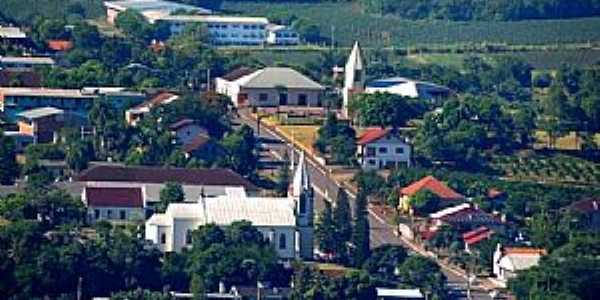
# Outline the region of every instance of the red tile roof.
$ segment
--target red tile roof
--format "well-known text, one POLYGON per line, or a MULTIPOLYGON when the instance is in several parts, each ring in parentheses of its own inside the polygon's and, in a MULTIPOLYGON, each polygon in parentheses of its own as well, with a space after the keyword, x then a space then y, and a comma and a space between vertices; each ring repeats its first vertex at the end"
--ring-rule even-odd
POLYGON ((160 105, 164 102, 172 98, 173 97, 177 97, 178 95, 168 92, 162 92, 160 93, 153 96, 153 97, 146 101, 134 107, 136 108, 151 107, 155 106, 160 105))
POLYGON ((49 49, 56 51, 67 51, 73 48, 73 42, 68 40, 49 40, 47 43, 49 49))
POLYGON ((479 242, 489 238, 494 232, 488 228, 484 226, 483 226, 474 230, 467 232, 462 235, 463 239, 466 244, 471 245, 479 243, 479 242))
POLYGON ((538 248, 522 247, 504 247, 503 250, 504 255, 508 255, 512 254, 519 255, 546 255, 546 252, 547 253, 545 249, 538 248))
POLYGON ((578 201, 573 203, 569 205, 570 210, 585 214, 595 212, 600 212, 600 199, 586 199, 584 200, 578 201))
POLYGON ((229 169, 194 169, 180 168, 160 167, 138 166, 104 165, 96 165, 80 173, 76 178, 77 181, 84 182, 88 182, 92 181, 99 182, 128 182, 151 183, 162 184, 168 182, 176 182, 182 184, 193 185, 216 186, 241 186, 249 190, 257 190, 256 186, 240 175, 229 169))
POLYGON ((390 130, 391 129, 374 128, 370 128, 366 130, 365 130, 358 139, 357 142, 358 145, 363 145, 371 143, 385 136, 390 130))
POLYGON ((88 206, 97 207, 132 207, 143 208, 143 197, 141 188, 117 187, 119 188, 107 187, 85 187, 85 198, 88 206))
POLYGON ((410 185, 401 189, 401 194, 403 195, 412 196, 420 191, 427 190, 433 193, 443 200, 457 200, 464 199, 464 196, 458 193, 443 183, 432 176, 427 176, 414 183, 410 185))

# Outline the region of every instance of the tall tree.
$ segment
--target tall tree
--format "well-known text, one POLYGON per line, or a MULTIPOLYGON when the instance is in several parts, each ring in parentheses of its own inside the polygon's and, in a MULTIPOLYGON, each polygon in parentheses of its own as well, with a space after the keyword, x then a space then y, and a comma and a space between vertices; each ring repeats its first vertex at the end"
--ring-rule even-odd
POLYGON ((0 132, 0 184, 5 185, 12 185, 19 174, 19 169, 16 160, 15 144, 12 138, 4 135, 1 129, 0 132))
POLYGON ((342 188, 338 188, 337 199, 334 204, 332 215, 332 220, 335 227, 335 251, 340 260, 345 261, 347 260, 347 243, 350 242, 352 235, 352 221, 351 210, 347 193, 342 188))
POLYGON ((255 150, 256 142, 253 130, 247 125, 243 125, 239 130, 228 135, 222 140, 222 146, 226 149, 227 155, 221 163, 231 168, 242 175, 247 176, 253 175, 256 169, 258 161, 257 155, 255 150))
POLYGON ((315 225, 315 236, 320 251, 327 254, 335 254, 336 248, 336 229, 335 225, 333 218, 331 205, 328 201, 324 201, 324 209, 319 213, 317 221, 315 225))
POLYGON ((359 190, 355 202, 354 225, 352 236, 352 244, 353 248, 351 252, 351 258, 353 266, 359 266, 363 264, 366 259, 370 256, 370 228, 368 219, 367 202, 367 196, 363 191, 359 190))

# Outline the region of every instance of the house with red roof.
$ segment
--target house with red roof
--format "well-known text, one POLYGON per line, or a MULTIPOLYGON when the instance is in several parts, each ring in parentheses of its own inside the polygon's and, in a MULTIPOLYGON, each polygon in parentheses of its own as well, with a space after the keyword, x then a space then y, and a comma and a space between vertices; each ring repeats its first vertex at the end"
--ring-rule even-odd
POLYGON ((398 130, 392 129, 385 129, 378 127, 376 128, 368 128, 358 137, 357 144, 357 158, 362 168, 366 170, 373 170, 387 168, 406 167, 410 167, 411 163, 411 146, 407 141, 407 139, 401 136, 398 130))
POLYGON ((144 187, 114 187, 100 186, 94 187, 90 186, 86 186, 83 190, 81 198, 87 208, 87 213, 88 221, 92 223, 104 220, 115 223, 125 223, 145 220, 145 212, 146 202, 144 198, 144 187))
POLYGON ((505 285, 508 280, 517 276, 518 272, 531 268, 538 265, 541 257, 547 255, 546 249, 526 247, 503 247, 502 245, 498 244, 493 256, 493 273, 500 282, 500 283, 505 285))
POLYGON ((462 238, 464 243, 466 252, 470 253, 473 247, 479 243, 490 238, 494 233, 494 231, 484 225, 473 230, 466 232, 462 234, 462 238))
POLYGON ((154 95, 144 102, 129 109, 125 113, 125 117, 128 124, 134 126, 142 119, 145 114, 149 113, 152 108, 156 106, 168 104, 180 98, 179 96, 173 93, 167 92, 162 92, 154 95))
POLYGON ((400 190, 400 200, 399 209, 406 213, 412 211, 410 200, 413 196, 422 191, 428 191, 434 194, 441 200, 447 202, 464 200, 465 197, 431 175, 423 178, 405 187, 400 190))

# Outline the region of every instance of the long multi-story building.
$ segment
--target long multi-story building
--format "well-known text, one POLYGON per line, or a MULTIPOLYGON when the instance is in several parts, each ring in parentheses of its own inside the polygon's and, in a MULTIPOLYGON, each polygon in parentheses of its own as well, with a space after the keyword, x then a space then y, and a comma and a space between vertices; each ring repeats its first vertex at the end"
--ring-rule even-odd
POLYGON ((51 107, 61 109, 67 112, 74 113, 85 116, 93 104, 94 100, 103 97, 115 107, 119 108, 127 106, 129 104, 136 104, 144 100, 144 94, 138 92, 128 91, 124 88, 120 87, 87 87, 82 89, 60 89, 38 88, 0 88, 0 109, 8 121, 12 122, 16 121, 18 113, 36 108, 51 107))

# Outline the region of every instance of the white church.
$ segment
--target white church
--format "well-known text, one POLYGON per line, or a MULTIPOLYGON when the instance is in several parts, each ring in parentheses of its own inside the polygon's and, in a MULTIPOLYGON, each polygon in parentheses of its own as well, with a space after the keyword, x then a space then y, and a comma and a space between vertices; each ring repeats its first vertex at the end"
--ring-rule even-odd
POLYGON ((402 77, 395 77, 373 80, 366 83, 366 65, 364 60, 362 51, 358 42, 355 42, 344 68, 344 85, 342 90, 343 98, 343 111, 344 115, 348 116, 347 108, 349 103, 354 95, 361 94, 388 93, 410 98, 417 98, 427 100, 433 100, 448 97, 452 92, 449 88, 432 83, 410 79, 402 77))
POLYGON ((254 197, 248 196, 242 187, 226 188, 225 195, 213 197, 200 196, 197 202, 173 203, 169 205, 165 213, 155 214, 145 222, 145 238, 153 243, 163 252, 177 252, 192 245, 192 231, 203 225, 213 223, 219 226, 227 226, 233 222, 243 220, 250 221, 274 247, 280 259, 288 260, 297 258, 312 259, 313 255, 313 191, 306 168, 304 154, 302 153, 291 184, 286 197, 254 197))

